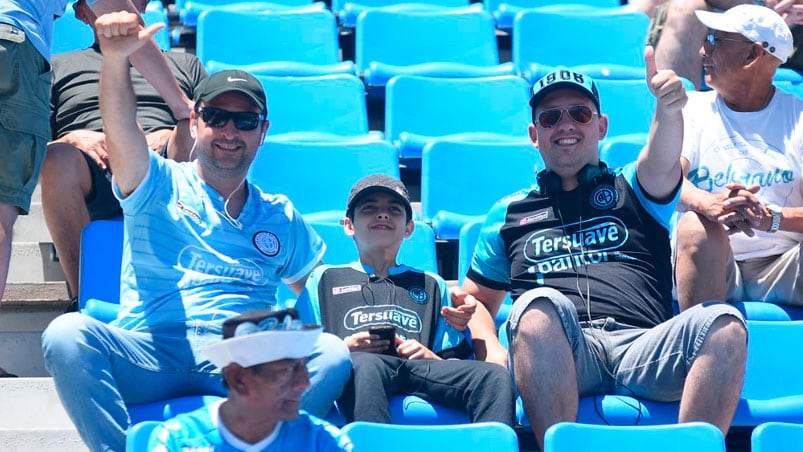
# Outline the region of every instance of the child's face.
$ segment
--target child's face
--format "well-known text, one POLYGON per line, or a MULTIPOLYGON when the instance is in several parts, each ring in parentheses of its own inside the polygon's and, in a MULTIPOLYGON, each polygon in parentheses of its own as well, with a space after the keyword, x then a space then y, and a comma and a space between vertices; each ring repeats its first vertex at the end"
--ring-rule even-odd
POLYGON ((353 220, 346 222, 347 233, 354 236, 360 246, 364 245, 383 246, 400 245, 401 241, 412 233, 413 221, 408 221, 404 204, 398 197, 384 192, 375 192, 365 196, 354 209, 353 220))

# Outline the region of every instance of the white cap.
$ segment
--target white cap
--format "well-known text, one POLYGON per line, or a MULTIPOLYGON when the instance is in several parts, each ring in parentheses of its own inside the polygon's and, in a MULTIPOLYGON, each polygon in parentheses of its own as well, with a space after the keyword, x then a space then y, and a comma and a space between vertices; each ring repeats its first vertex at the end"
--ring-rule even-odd
POLYGON ((209 361, 221 369, 232 363, 236 363, 243 367, 249 367, 260 364, 285 359, 301 359, 311 355, 322 329, 320 325, 303 325, 297 318, 297 314, 294 309, 273 312, 263 311, 252 311, 225 321, 223 328, 223 340, 208 346, 203 351, 209 361))
POLYGON ((740 34, 753 42, 762 44, 765 50, 783 62, 785 62, 794 51, 792 35, 788 25, 780 15, 772 9, 763 6, 746 4, 733 7, 721 13, 717 13, 696 9, 695 14, 700 21, 709 28, 715 30, 740 34))

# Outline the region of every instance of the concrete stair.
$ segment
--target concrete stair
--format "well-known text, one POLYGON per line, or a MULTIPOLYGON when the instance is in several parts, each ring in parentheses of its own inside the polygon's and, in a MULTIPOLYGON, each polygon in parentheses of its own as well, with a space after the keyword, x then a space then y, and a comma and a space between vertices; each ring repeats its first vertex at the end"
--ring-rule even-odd
POLYGON ((17 283, 46 282, 51 281, 64 281, 64 277, 52 244, 52 240, 46 225, 42 208, 40 189, 38 185, 34 192, 30 211, 28 215, 18 217, 14 227, 13 235, 11 260, 9 269, 8 282, 17 283))

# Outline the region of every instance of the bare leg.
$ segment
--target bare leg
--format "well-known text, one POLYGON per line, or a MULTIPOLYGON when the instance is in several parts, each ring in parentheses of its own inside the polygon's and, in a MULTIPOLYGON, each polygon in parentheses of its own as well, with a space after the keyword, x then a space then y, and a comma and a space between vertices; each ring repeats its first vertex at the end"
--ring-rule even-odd
POLYGON ((0 203, 0 295, 4 293, 5 286, 8 274, 11 254, 13 226, 18 216, 18 207, 12 205, 0 203))
POLYGON ((677 226, 677 242, 675 271, 679 306, 683 310, 705 301, 714 300, 724 300, 726 296, 726 265, 730 244, 726 231, 722 225, 712 222, 693 212, 687 212, 679 220, 677 226))
POLYGON ((71 298, 78 295, 80 240, 81 230, 90 220, 85 200, 91 190, 91 174, 81 151, 70 144, 62 143, 49 144, 40 179, 42 194, 42 202, 46 223, 58 254, 61 265, 67 280, 69 294, 71 298))
POLYGON ((680 422, 704 421, 716 425, 726 435, 732 421, 742 389, 747 351, 747 332, 741 322, 730 316, 722 316, 713 323, 703 345, 688 374, 681 398, 679 417, 680 422))
POLYGON ((530 307, 521 317, 514 343, 514 362, 515 382, 521 396, 540 450, 543 450, 544 433, 549 426, 558 422, 576 420, 579 399, 575 365, 571 348, 560 319, 552 304, 546 300, 542 299, 532 303, 530 307))
POLYGON ((666 19, 658 46, 655 51, 656 63, 661 69, 673 69, 679 76, 689 79, 698 90, 701 86, 702 74, 702 60, 698 53, 708 29, 694 16, 694 9, 708 9, 705 0, 670 0, 666 19))

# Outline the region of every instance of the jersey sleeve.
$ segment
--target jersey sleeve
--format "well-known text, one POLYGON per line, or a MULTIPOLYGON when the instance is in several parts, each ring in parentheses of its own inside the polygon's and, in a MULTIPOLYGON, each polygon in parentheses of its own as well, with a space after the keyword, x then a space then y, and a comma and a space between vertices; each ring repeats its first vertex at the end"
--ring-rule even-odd
POLYGON ((283 267, 280 275, 283 281, 289 285, 297 282, 305 277, 319 264, 325 251, 325 244, 321 238, 303 218, 299 212, 293 208, 289 200, 286 208, 288 211, 288 217, 291 222, 291 235, 292 239, 290 245, 293 248, 289 254, 290 258, 283 267))
POLYGON ((467 276, 477 282, 490 288, 500 290, 507 290, 510 282, 510 261, 501 236, 500 231, 505 221, 509 199, 509 197, 497 202, 491 209, 482 225, 472 258, 471 265, 467 276))
POLYGON ((319 300, 319 285, 322 274, 329 266, 319 266, 313 270, 306 282, 303 290, 296 301, 295 308, 299 315, 300 320, 305 323, 322 324, 322 319, 319 300))

